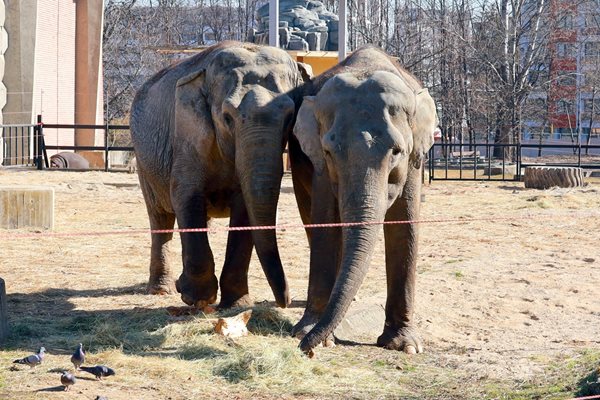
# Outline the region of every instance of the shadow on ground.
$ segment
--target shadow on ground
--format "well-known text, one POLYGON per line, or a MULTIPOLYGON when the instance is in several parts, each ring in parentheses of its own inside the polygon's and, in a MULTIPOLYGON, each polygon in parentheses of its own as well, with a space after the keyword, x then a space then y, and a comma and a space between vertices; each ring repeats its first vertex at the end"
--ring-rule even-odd
POLYGON ((578 382, 578 386, 579 390, 577 391, 576 396, 579 397, 593 396, 600 395, 600 364, 596 369, 584 378, 578 382))
MULTIPOLYGON (((86 290, 60 289, 56 288, 34 293, 14 293, 7 296, 9 315, 10 336, 4 347, 6 350, 33 351, 43 345, 50 354, 71 355, 78 342, 83 344, 85 349, 93 353, 112 348, 121 348, 124 353, 145 356, 173 357, 187 359, 200 359, 215 358, 225 353, 213 346, 200 344, 175 347, 165 346, 169 329, 162 329, 174 324, 191 323, 198 321, 204 324, 194 330, 195 334, 209 334, 212 330, 212 325, 204 322, 196 316, 172 317, 165 308, 148 308, 88 310, 76 309, 71 299, 78 298, 114 297, 145 293, 145 283, 124 287, 86 290)), ((293 326, 292 322, 271 305, 260 303, 253 307, 253 315, 248 326, 251 333, 259 335, 289 335, 293 326)), ((241 311, 233 309, 223 311, 210 317, 229 316, 241 311)))

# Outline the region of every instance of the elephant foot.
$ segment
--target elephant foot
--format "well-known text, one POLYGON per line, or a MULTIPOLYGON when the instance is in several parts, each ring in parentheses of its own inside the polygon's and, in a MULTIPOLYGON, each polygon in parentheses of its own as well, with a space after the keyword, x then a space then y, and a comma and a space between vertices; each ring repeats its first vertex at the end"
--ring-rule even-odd
POLYGON ((181 298, 184 303, 191 306, 194 306, 199 309, 203 309, 207 306, 216 302, 218 287, 218 282, 216 276, 212 275, 209 279, 202 279, 188 276, 183 273, 175 283, 177 291, 181 294, 181 298))
POLYGON ((232 298, 228 296, 221 296, 221 300, 218 306, 219 309, 238 308, 249 308, 254 306, 254 302, 250 296, 247 294, 232 300, 232 298))
POLYGON ((395 329, 387 325, 387 322, 383 333, 377 338, 377 345, 386 349, 402 351, 408 354, 415 354, 424 352, 422 342, 417 333, 415 328, 411 326, 395 329))
POLYGON ((151 278, 147 285, 146 292, 147 294, 156 295, 168 295, 176 293, 176 286, 174 280, 169 276, 165 276, 155 279, 151 278))
MULTIPOLYGON (((320 319, 320 314, 315 313, 306 311, 301 319, 292 329, 292 336, 293 336, 301 340, 309 333, 320 319)), ((335 347, 335 343, 333 335, 329 335, 320 345, 327 347, 335 347)))

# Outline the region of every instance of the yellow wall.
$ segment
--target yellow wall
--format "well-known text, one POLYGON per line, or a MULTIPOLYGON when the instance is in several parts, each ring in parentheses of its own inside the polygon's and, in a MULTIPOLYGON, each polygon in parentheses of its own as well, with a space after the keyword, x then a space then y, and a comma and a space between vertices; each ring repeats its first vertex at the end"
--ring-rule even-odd
POLYGON ((308 64, 312 67, 314 76, 321 74, 338 63, 338 52, 316 51, 310 52, 289 52, 291 56, 295 58, 297 62, 298 61, 308 64))

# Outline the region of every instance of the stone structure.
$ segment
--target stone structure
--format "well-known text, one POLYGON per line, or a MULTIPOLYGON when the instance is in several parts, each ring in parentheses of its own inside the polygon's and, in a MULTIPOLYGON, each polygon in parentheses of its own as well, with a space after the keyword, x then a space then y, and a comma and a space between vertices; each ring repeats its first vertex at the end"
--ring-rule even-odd
MULTIPOLYGON (((338 16, 324 8, 323 3, 317 0, 281 0, 279 4, 280 8, 279 37, 280 47, 287 50, 304 51, 338 51, 338 16)), ((257 19, 259 30, 252 30, 248 41, 260 44, 269 44, 269 4, 267 3, 257 10, 257 19)))
MULTIPOLYGON (((4 124, 35 124, 37 114, 42 114, 44 122, 66 124, 80 123, 91 124, 103 124, 101 49, 103 14, 103 0, 0 0, 0 22, 4 21, 0 34, 0 72, 0 80, 0 108, 4 124), (6 102, 2 101, 5 86, 6 102)), ((102 136, 92 131, 78 131, 75 135, 72 129, 51 130, 44 130, 47 145, 99 145, 103 143, 102 136)), ((94 162, 95 156, 90 156, 93 165, 103 164, 102 160, 94 162)), ((28 152, 28 148, 23 148, 22 152, 28 152)))
POLYGON ((54 188, 45 186, 2 186, 0 189, 0 229, 17 229, 31 227, 46 229, 52 229, 54 225, 54 188))

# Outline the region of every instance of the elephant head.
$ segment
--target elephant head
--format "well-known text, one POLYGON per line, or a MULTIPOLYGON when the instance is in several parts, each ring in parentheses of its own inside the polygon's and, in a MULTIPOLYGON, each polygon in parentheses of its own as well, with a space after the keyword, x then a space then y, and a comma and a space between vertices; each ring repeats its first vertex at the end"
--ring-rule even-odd
MULTIPOLYGON (((332 192, 336 199, 341 223, 369 223, 383 221, 388 209, 401 194, 410 170, 420 169, 423 157, 433 143, 433 133, 437 123, 435 105, 427 90, 422 88, 414 78, 383 70, 370 73, 347 72, 332 76, 314 97, 305 97, 297 117, 294 132, 303 150, 309 157, 313 165, 315 174, 329 180, 332 192)), ((358 226, 344 227, 342 231, 342 248, 340 269, 327 306, 319 321, 301 343, 302 350, 310 350, 325 339, 341 321, 367 272, 380 228, 376 223, 358 226)))
MULTIPOLYGON (((175 111, 174 157, 191 147, 193 153, 203 155, 203 164, 214 165, 225 181, 229 170, 235 174, 243 195, 251 225, 260 226, 274 225, 277 205, 283 171, 282 153, 295 116, 295 105, 289 93, 302 82, 302 74, 297 65, 285 52, 274 48, 248 45, 224 49, 215 53, 214 58, 177 81, 175 111)), ((258 230, 252 232, 255 248, 279 306, 286 306, 289 302, 286 283, 277 246, 275 230, 258 230)), ((210 182, 204 186, 219 187, 220 182, 210 182)))

